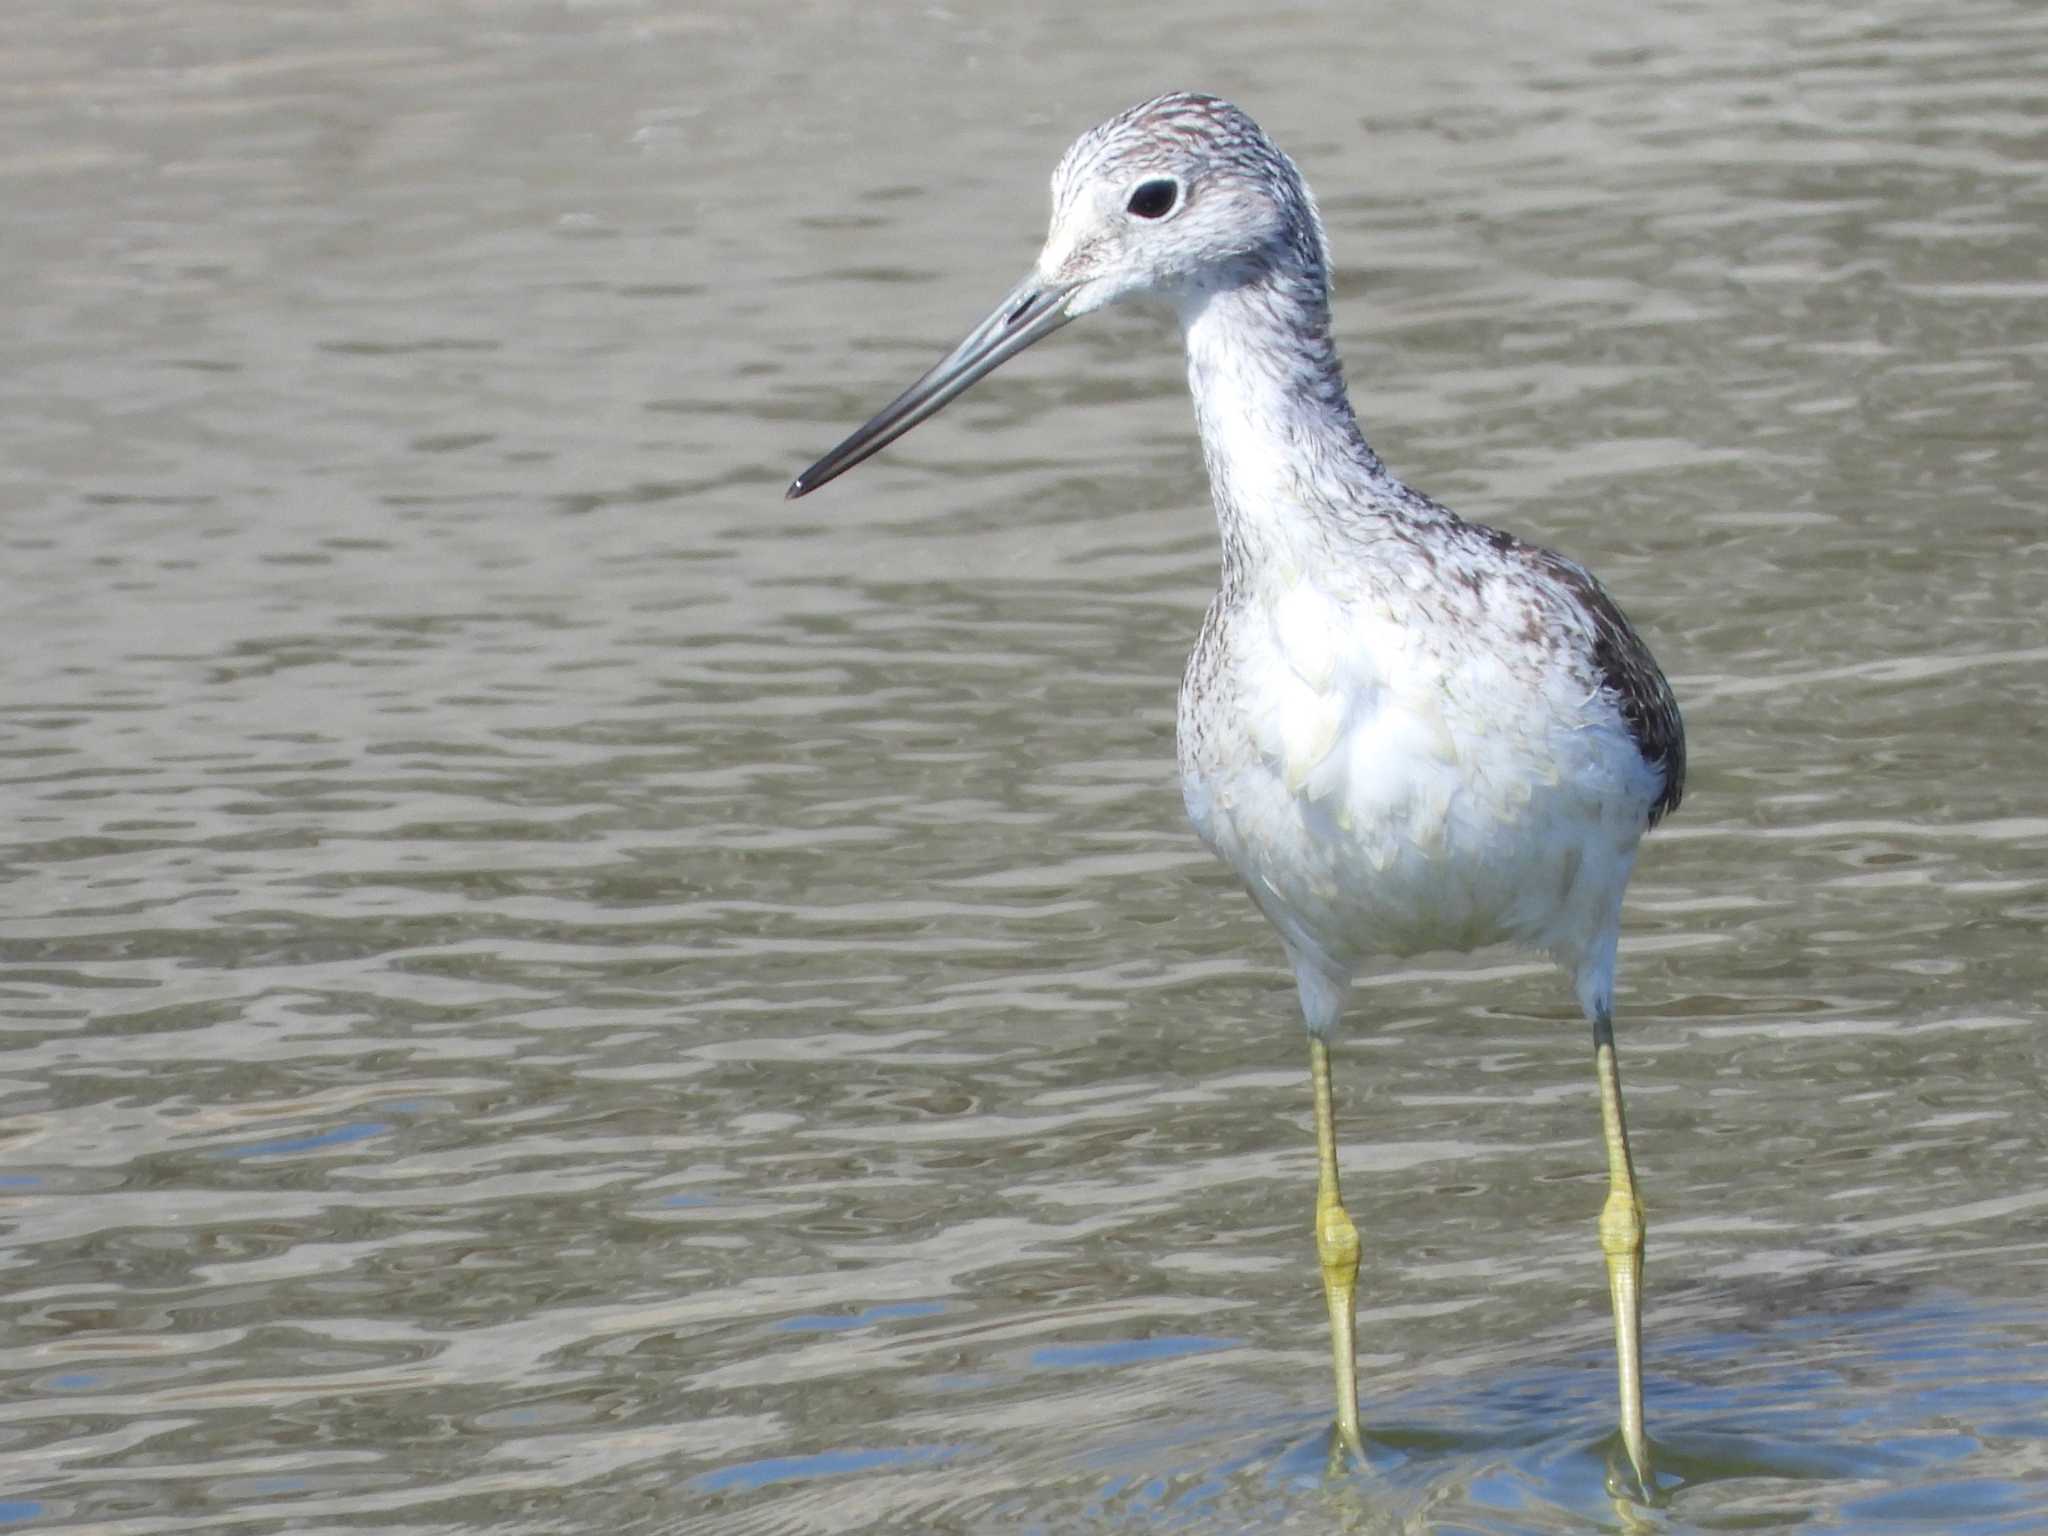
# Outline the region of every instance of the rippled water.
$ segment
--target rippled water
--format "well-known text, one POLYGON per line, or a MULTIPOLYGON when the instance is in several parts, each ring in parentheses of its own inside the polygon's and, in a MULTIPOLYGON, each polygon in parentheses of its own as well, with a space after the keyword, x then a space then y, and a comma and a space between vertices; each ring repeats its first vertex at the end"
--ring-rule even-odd
POLYGON ((0 1528, 107 1531, 1585 1530, 2024 1532, 2048 1529, 2048 1228, 2042 1032, 2048 309, 2048 17, 2018 0, 1882 13, 1811 4, 1406 8, 1367 22, 1198 7, 279 6, 73 7, 43 0, 0 58, 0 327, 0 752, 12 834, 5 852, 0 1528), (1337 1059, 1347 1196, 1367 1238, 1360 1330, 1371 1469, 1326 1477, 1327 1346, 1308 1230, 1313 1166, 1304 1052, 1273 937, 1183 825, 1170 762, 1174 681, 1215 572, 1214 536, 1169 326, 1121 314, 1073 328, 830 493, 785 505, 786 477, 922 368, 1031 258, 1052 160, 1079 127, 1174 84, 1236 96, 1297 156, 1319 191, 1340 264, 1340 321, 1361 413, 1384 456, 1434 494, 1592 562, 1652 639, 1686 705, 1695 769, 1684 811, 1646 844, 1624 946, 1622 1050, 1649 1209, 1648 1409, 1674 1498, 1654 1514, 1610 1502, 1611 1345, 1592 1222, 1604 1188, 1584 1031, 1558 978, 1510 956, 1410 967, 1365 983, 1337 1059))

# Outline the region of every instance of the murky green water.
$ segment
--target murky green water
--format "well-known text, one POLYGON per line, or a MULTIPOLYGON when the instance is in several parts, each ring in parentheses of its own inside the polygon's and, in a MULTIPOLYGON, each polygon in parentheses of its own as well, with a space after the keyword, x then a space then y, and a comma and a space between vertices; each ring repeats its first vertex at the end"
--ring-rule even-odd
POLYGON ((2017 0, 1882 13, 1810 4, 1406 8, 1369 20, 1210 7, 232 6, 25 7, 1 61, 0 748, 10 831, 0 932, 2 1266, 0 1528, 108 1532, 1613 1530, 2048 1531, 2048 1141, 2042 1113, 2048 317, 2048 15, 2017 0), (1326 1479, 1326 1338, 1308 1231, 1313 1165, 1304 1053, 1275 940, 1183 825, 1170 759, 1173 691, 1217 558, 1170 327, 1123 314, 1076 326, 840 487, 788 506, 786 477, 924 366, 1036 251, 1050 164, 1079 127, 1178 84, 1239 98, 1305 165, 1332 228, 1350 373, 1375 446, 1420 486, 1595 565, 1652 639, 1686 705, 1695 767, 1684 811, 1645 846, 1623 951, 1622 1052, 1649 1211, 1648 1409, 1674 1499, 1634 1515, 1606 1499, 1611 1346, 1592 1222, 1604 1188, 1587 1043, 1561 981, 1512 957, 1407 967, 1363 984, 1338 1064, 1347 1196, 1365 1234, 1360 1362, 1373 1467, 1326 1479))

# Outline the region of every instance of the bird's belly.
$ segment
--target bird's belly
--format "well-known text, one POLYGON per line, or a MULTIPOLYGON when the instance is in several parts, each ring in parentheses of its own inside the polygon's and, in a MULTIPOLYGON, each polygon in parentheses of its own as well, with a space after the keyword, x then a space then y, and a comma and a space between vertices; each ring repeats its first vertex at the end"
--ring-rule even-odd
POLYGON ((1614 920, 1644 823, 1634 749, 1580 729, 1493 731, 1448 729, 1441 716, 1410 717, 1393 708, 1361 728, 1366 735, 1336 745, 1344 757, 1340 771, 1306 775, 1251 750, 1183 754, 1183 792, 1199 835, 1236 871, 1291 947, 1335 973, 1349 973, 1366 957, 1513 943, 1562 955, 1581 949, 1614 920))

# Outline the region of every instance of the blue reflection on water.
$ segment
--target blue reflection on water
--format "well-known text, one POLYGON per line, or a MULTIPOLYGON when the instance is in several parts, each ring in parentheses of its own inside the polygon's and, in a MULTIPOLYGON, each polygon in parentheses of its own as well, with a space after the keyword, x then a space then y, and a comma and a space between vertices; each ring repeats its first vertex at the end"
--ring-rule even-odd
POLYGON ((209 1155, 216 1158, 237 1160, 288 1155, 338 1146, 373 1138, 392 1130, 390 1122, 355 1122, 323 1132, 296 1137, 275 1139, 212 1150, 209 1155))
MULTIPOLYGON (((1367 1466, 1331 1470, 1329 1424, 1319 1408, 1227 1418, 1135 1416, 1052 1467, 1019 1466, 1004 1528, 1032 1531, 1265 1529, 1298 1522, 1305 1500, 1393 1526, 1426 1518, 1431 1529, 1483 1536, 1541 1536, 1581 1529, 1772 1530, 1916 1536, 2035 1536, 2048 1529, 2048 1485, 2028 1476, 2048 1432, 2048 1313, 1942 1293, 1894 1305, 1786 1317, 1772 1297, 1719 1326, 1656 1336, 1647 1405, 1666 1507, 1622 1515, 1608 1484, 1620 1450, 1612 1425, 1612 1357, 1594 1348, 1502 1373, 1462 1372, 1366 1395, 1367 1466), (1071 1504, 1077 1474, 1091 1491, 1071 1504), (1047 1505, 1065 1510, 1044 1524, 1047 1505)), ((701 1473, 694 1488, 740 1492, 813 1477, 876 1476, 969 1454, 965 1446, 844 1450, 745 1463, 701 1473)), ((1238 1341, 1201 1335, 1040 1346, 1023 1355, 1021 1370, 1076 1373, 1228 1350, 1238 1341)), ((841 1317, 789 1319, 784 1328, 839 1328, 942 1309, 935 1303, 903 1303, 841 1317)), ((975 1375, 977 1386, 1002 1390, 1001 1371, 975 1375)), ((1241 1402, 1242 1391, 1205 1400, 1241 1402)))
POLYGON ((939 1464, 961 1453, 959 1447, 930 1447, 836 1450, 807 1455, 771 1458, 736 1464, 699 1475, 692 1480, 692 1486, 704 1492, 757 1489, 769 1485, 807 1479, 939 1464))
POLYGON ((1031 1365, 1046 1368, 1109 1367, 1209 1353, 1235 1347, 1237 1340, 1193 1335, 1105 1341, 1091 1344, 1046 1346, 1032 1351, 1028 1358, 1031 1365))

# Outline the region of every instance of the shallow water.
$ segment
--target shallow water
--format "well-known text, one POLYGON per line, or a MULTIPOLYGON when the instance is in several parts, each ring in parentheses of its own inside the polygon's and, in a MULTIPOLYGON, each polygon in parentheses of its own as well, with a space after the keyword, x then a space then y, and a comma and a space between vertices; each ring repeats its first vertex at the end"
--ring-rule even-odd
POLYGON ((1422 9, 1363 24, 1192 8, 490 6, 236 7, 200 0, 171 10, 34 5, 0 66, 9 369, 0 374, 0 758, 11 815, 0 951, 6 1037, 0 1527, 107 1532, 1426 1530, 2048 1530, 2048 1192, 2041 1099, 2048 442, 2041 419, 2048 15, 2016 2, 1879 16, 1822 5, 1422 9), (1645 845, 1624 943, 1621 1051, 1649 1212, 1648 1409, 1672 1499, 1653 1513, 1610 1501, 1611 1343, 1592 1224, 1604 1187, 1584 1030, 1558 977, 1510 955, 1394 968, 1363 983, 1337 1063, 1347 1196, 1366 1238, 1360 1337, 1370 1468, 1327 1477, 1327 1348, 1307 1226, 1314 1174, 1304 1054, 1276 942, 1183 825, 1170 759, 1174 687, 1217 557, 1169 325, 1118 313, 1070 329, 839 486, 786 505, 785 480, 922 368, 1019 275, 1037 246, 1049 166, 1076 130, 1158 89, 1192 83, 1239 98, 1317 186, 1340 264, 1339 318, 1361 416, 1394 467, 1455 506, 1586 558, 1649 634, 1686 707, 1694 769, 1684 810, 1645 845))

